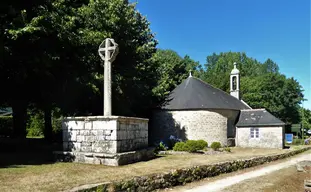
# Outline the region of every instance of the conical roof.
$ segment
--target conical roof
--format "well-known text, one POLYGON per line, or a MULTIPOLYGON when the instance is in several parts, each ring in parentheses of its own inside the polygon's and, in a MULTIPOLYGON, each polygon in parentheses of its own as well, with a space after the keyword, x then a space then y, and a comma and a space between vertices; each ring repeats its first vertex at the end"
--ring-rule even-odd
POLYGON ((244 105, 241 101, 225 92, 210 85, 206 83, 201 80, 191 76, 190 76, 185 80, 172 91, 168 97, 166 102, 164 102, 160 109, 171 110, 187 110, 192 109, 196 110, 201 109, 231 109, 235 110, 248 109, 250 108, 244 105))

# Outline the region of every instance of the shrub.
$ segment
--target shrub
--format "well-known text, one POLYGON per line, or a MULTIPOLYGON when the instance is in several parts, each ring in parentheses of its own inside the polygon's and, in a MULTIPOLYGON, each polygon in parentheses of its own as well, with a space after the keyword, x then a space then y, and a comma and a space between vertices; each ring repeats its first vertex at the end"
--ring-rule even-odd
POLYGON ((158 153, 160 151, 166 151, 168 149, 166 145, 165 146, 164 142, 161 141, 158 145, 157 143, 155 150, 154 148, 154 153, 158 153))
POLYGON ((27 124, 27 135, 28 137, 32 137, 43 136, 44 124, 44 116, 42 112, 34 114, 35 115, 30 114, 30 116, 29 120, 27 124))
POLYGON ((293 139, 292 144, 293 145, 303 145, 304 143, 304 139, 293 139))
POLYGON ((215 151, 219 149, 220 147, 221 149, 221 145, 220 142, 214 142, 211 144, 211 148, 215 151))
POLYGON ((177 137, 173 136, 172 134, 169 139, 168 148, 171 149, 174 147, 177 142, 182 142, 182 140, 177 137))
POLYGON ((0 116, 0 135, 3 136, 12 136, 13 134, 13 117, 11 116, 0 116))
POLYGON ((185 142, 177 142, 173 148, 174 151, 182 151, 195 152, 199 150, 203 150, 208 145, 206 141, 202 140, 188 140, 185 142))
POLYGON ((231 152, 231 148, 227 146, 225 148, 224 146, 224 151, 229 152, 231 152))
POLYGON ((206 141, 202 140, 199 140, 197 141, 202 149, 206 148, 207 146, 208 148, 208 143, 206 141))

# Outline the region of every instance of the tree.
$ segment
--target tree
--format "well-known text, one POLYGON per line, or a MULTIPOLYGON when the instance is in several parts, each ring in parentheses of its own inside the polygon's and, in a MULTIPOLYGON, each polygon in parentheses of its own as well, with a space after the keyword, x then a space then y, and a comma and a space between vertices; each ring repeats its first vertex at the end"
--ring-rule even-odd
MULTIPOLYGON (((33 66, 31 61, 33 61, 33 54, 28 54, 31 49, 34 53, 32 39, 27 35, 24 36, 18 39, 12 37, 11 32, 19 28, 25 27, 28 21, 27 18, 36 16, 36 13, 40 5, 44 4, 44 1, 37 0, 29 2, 24 2, 13 0, 11 1, 1 1, 0 6, 0 25, 1 43, 0 50, 2 58, 0 62, 0 86, 4 90, 0 96, 0 101, 7 106, 12 106, 13 110, 14 136, 19 137, 26 137, 26 125, 27 107, 30 100, 37 96, 34 94, 35 88, 31 84, 30 74, 37 70, 33 66)), ((32 26, 27 28, 29 31, 33 30, 32 26)))
POLYGON ((307 129, 311 129, 311 110, 301 107, 300 110, 300 115, 302 119, 302 122, 303 128, 307 129))
MULTIPOLYGON (((149 27, 149 22, 136 10, 134 5, 125 0, 115 0, 89 1, 85 0, 69 1, 56 0, 51 2, 47 1, 40 5, 33 14, 26 14, 28 10, 22 10, 23 15, 21 25, 8 24, 3 31, 8 31, 5 43, 9 45, 7 53, 1 66, 4 72, 1 81, 5 88, 17 87, 17 90, 8 89, 4 97, 9 104, 13 106, 13 110, 17 113, 14 106, 26 106, 22 110, 26 113, 26 109, 29 103, 45 111, 45 120, 48 133, 46 135, 50 134, 51 127, 51 110, 58 105, 67 115, 79 115, 91 113, 95 115, 102 114, 103 66, 97 52, 98 46, 106 37, 113 37, 120 46, 120 53, 112 66, 113 78, 113 113, 119 115, 134 115, 145 114, 145 110, 153 103, 151 88, 157 83, 153 73, 155 68, 150 59, 155 51, 157 43, 149 27), (22 100, 24 105, 17 102, 22 100)), ((24 126, 25 122, 18 120, 24 126)))
POLYGON ((263 65, 263 73, 279 73, 279 68, 277 64, 273 61, 270 59, 268 59, 263 63, 262 67, 263 65))
POLYGON ((241 95, 244 101, 246 101, 251 107, 256 108, 265 108, 273 114, 288 124, 300 122, 299 105, 303 99, 302 89, 298 82, 292 78, 287 79, 284 75, 268 73, 264 75, 255 77, 245 77, 241 78, 241 95))
POLYGON ((153 88, 153 92, 157 98, 157 104, 165 99, 172 90, 185 79, 189 76, 189 72, 192 71, 193 75, 196 76, 198 72, 197 73, 196 69, 199 65, 199 63, 194 61, 187 55, 183 58, 176 52, 172 50, 166 50, 158 49, 156 53, 153 57, 153 62, 157 65, 157 69, 156 73, 158 77, 157 80, 158 80, 157 85, 153 88))
POLYGON ((250 76, 256 76, 262 73, 261 66, 259 62, 251 58, 247 57, 245 53, 235 52, 229 52, 217 54, 213 53, 212 55, 207 57, 207 62, 205 65, 206 71, 202 75, 202 79, 212 85, 225 91, 229 92, 229 77, 230 73, 233 68, 233 62, 237 62, 241 77, 250 76))
POLYGON ((296 123, 300 121, 299 109, 299 105, 303 99, 302 88, 296 80, 292 78, 287 78, 283 75, 279 73, 279 67, 275 62, 269 59, 262 64, 255 59, 247 57, 245 53, 233 52, 227 52, 225 53, 216 54, 214 53, 207 57, 207 62, 205 65, 206 70, 202 74, 202 79, 208 83, 229 93, 230 78, 229 80, 230 73, 233 68, 233 63, 237 62, 240 71, 241 81, 240 79, 241 87, 240 85, 241 98, 254 108, 265 108, 278 117, 287 123, 296 123))

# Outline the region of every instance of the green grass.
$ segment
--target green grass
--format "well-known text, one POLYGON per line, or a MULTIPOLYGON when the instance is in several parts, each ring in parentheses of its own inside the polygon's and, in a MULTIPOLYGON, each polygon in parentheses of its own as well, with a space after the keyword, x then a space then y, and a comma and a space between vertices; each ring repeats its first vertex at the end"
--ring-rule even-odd
MULTIPOLYGON (((222 153, 214 155, 187 154, 183 155, 170 155, 148 161, 117 167, 98 165, 71 163, 57 163, 33 165, 24 165, 20 164, 16 165, 11 165, 6 168, 0 168, 0 192, 13 191, 58 191, 67 190, 80 185, 112 181, 150 174, 166 172, 173 169, 189 167, 197 165, 203 165, 225 161, 247 158, 266 155, 280 154, 289 150, 271 149, 247 149, 237 148, 233 147, 231 153, 222 153)), ((1 157, 9 154, 0 154, 1 157)), ((16 158, 23 158, 22 156, 16 158)))

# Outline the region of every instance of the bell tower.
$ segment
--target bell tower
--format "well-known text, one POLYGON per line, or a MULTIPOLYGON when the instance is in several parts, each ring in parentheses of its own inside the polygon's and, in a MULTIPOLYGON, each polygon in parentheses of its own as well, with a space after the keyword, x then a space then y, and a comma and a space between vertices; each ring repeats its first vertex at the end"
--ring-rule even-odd
POLYGON ((240 100, 240 96, 239 92, 240 86, 240 78, 239 73, 240 73, 236 66, 237 64, 238 63, 234 62, 234 67, 231 72, 230 77, 230 95, 231 95, 235 97, 240 100))

